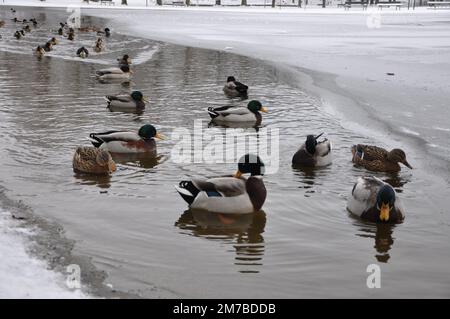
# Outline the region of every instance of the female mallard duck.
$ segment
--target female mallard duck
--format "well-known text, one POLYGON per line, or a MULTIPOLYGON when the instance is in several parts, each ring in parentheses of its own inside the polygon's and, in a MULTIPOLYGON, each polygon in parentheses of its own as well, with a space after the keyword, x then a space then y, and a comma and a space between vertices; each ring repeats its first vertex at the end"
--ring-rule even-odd
POLYGON ((331 164, 332 160, 331 151, 331 143, 327 138, 318 143, 318 138, 324 134, 322 133, 317 136, 312 135, 308 135, 305 143, 301 147, 294 155, 292 159, 292 165, 298 167, 318 167, 325 166, 331 164))
POLYGON ((53 45, 57 45, 58 44, 58 40, 54 37, 52 37, 48 42, 52 44, 53 45))
POLYGON ((138 133, 126 131, 109 131, 101 133, 90 133, 90 140, 95 147, 105 150, 107 150, 112 153, 131 153, 135 154, 142 153, 152 153, 156 155, 156 144, 154 138, 163 139, 163 137, 156 131, 155 127, 149 124, 146 124, 139 129, 138 133))
POLYGON ((400 149, 394 149, 389 152, 383 148, 375 146, 358 144, 352 147, 352 152, 353 156, 352 161, 357 166, 361 166, 371 171, 384 172, 395 173, 393 172, 398 172, 402 169, 398 163, 401 163, 411 169, 412 169, 411 165, 407 162, 405 152, 400 149))
POLYGON ((25 25, 23 29, 25 32, 31 32, 31 29, 29 25, 25 25))
POLYGON ((123 95, 109 96, 105 97, 107 101, 108 105, 107 107, 111 110, 118 109, 118 110, 123 109, 133 110, 138 109, 145 109, 145 103, 147 100, 140 91, 134 91, 128 95, 121 94, 123 95))
POLYGON ((1 20, 0 21, 0 27, 3 27, 5 25, 5 21, 1 20))
POLYGON ((104 48, 103 45, 103 40, 100 38, 99 37, 96 41, 95 45, 94 46, 94 51, 98 53, 102 52, 104 48))
POLYGON ((130 78, 132 73, 134 73, 130 70, 129 66, 123 66, 119 68, 114 67, 100 70, 96 72, 97 77, 101 80, 116 79, 128 79, 130 78))
POLYGON ((359 177, 352 191, 352 195, 349 199, 347 205, 347 209, 353 214, 367 220, 374 222, 401 222, 405 216, 404 211, 399 199, 396 196, 396 192, 390 185, 375 177, 359 177))
POLYGON ((77 56, 84 59, 85 58, 89 56, 89 52, 84 46, 80 48, 79 48, 76 53, 77 56))
POLYGON ((181 196, 189 205, 191 209, 205 210, 210 212, 226 214, 244 214, 259 211, 262 207, 266 198, 266 189, 263 182, 262 177, 264 173, 264 164, 258 156, 247 154, 239 160, 237 173, 232 177, 221 177, 206 179, 196 179, 189 181, 184 181, 180 182, 176 189, 181 196), (246 179, 240 176, 247 173, 251 175, 246 179))
POLYGON ((74 41, 75 37, 75 33, 73 32, 69 32, 67 38, 69 39, 67 40, 74 41))
POLYGON ((216 108, 208 107, 208 112, 213 122, 220 123, 229 123, 256 122, 255 125, 261 125, 262 117, 259 111, 267 113, 267 110, 259 101, 253 100, 248 103, 247 108, 241 107, 235 107, 227 106, 216 108))
POLYGON ((101 175, 104 174, 110 174, 116 170, 116 165, 108 151, 99 149, 92 147, 78 147, 74 155, 73 160, 73 168, 75 172, 101 175))
POLYGON ((233 98, 236 97, 247 97, 248 95, 248 86, 245 85, 240 82, 236 81, 236 80, 234 76, 230 76, 227 78, 227 82, 224 87, 223 90, 226 96, 233 98))
POLYGON ((39 58, 42 58, 45 54, 45 50, 40 46, 39 46, 34 50, 34 54, 39 58))

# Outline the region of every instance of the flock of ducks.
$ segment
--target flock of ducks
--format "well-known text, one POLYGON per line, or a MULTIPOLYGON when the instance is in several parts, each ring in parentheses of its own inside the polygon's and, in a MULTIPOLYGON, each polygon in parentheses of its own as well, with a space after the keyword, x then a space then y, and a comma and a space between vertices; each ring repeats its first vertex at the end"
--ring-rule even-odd
MULTIPOLYGON (((191 209, 202 209, 213 213, 244 214, 258 211, 263 207, 267 194, 263 180, 264 164, 259 156, 247 153, 238 160, 236 173, 232 176, 201 179, 183 180, 175 187, 180 195, 188 204, 191 209)), ((155 139, 165 139, 152 124, 145 124, 137 132, 121 131, 111 131, 89 134, 93 147, 83 146, 77 148, 73 157, 73 168, 75 172, 87 174, 110 174, 116 170, 116 165, 111 154, 142 154, 146 156, 157 156, 155 139)), ((373 222, 400 222, 405 218, 404 210, 392 186, 373 176, 358 177, 346 206, 352 214, 373 222)), ((397 149, 389 151, 376 146, 358 144, 351 148, 353 165, 370 171, 395 173, 401 170, 400 163, 411 169, 404 151, 397 149)), ((213 123, 225 126, 238 126, 250 123, 255 126, 261 125, 262 119, 261 112, 266 113, 267 109, 258 100, 251 100, 246 107, 227 106, 206 109, 213 123)), ((307 135, 306 140, 292 157, 292 166, 299 168, 305 167, 312 168, 327 166, 332 163, 332 146, 328 139, 319 140, 323 133, 318 135, 307 135)), ((109 109, 116 110, 143 109, 148 101, 139 90, 131 93, 105 97, 109 109)), ((133 73, 130 67, 131 61, 127 54, 117 60, 119 66, 95 71, 99 80, 117 79, 128 80, 133 73)), ((248 99, 248 86, 236 80, 234 76, 229 76, 223 88, 226 97, 248 99)), ((62 23, 57 33, 62 36, 66 33, 69 40, 75 38, 75 30, 62 23)), ((53 38, 44 45, 37 48, 35 53, 41 56, 59 42, 53 38)), ((109 37, 111 34, 109 29, 99 30, 92 28, 80 28, 79 32, 92 32, 109 37)), ((104 49, 103 40, 99 37, 94 46, 94 50, 99 53, 104 49)), ((89 51, 82 46, 75 54, 82 58, 88 57, 89 51)), ((15 33, 16 38, 22 37, 30 29, 28 24, 15 33)), ((18 21, 15 17, 14 22, 38 24, 35 19, 18 21)), ((4 21, 0 21, 0 27, 4 25, 4 21)))

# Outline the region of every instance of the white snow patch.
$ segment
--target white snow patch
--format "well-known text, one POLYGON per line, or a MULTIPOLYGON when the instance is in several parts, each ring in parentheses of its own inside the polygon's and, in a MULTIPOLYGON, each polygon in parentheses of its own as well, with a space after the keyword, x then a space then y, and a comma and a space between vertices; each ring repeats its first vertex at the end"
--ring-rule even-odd
POLYGON ((30 256, 27 252, 27 247, 29 243, 29 236, 33 234, 31 230, 20 226, 20 222, 13 220, 10 213, 0 209, 0 256, 2 256, 2 260, 0 264, 0 298, 86 298, 90 297, 78 289, 76 290, 71 290, 66 286, 64 275, 48 269, 45 261, 30 256))

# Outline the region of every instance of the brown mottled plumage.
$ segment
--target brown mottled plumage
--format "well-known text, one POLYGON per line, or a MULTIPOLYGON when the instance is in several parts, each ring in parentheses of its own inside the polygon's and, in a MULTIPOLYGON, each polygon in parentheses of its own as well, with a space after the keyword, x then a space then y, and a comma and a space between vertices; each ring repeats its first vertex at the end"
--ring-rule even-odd
POLYGON ((403 164, 409 168, 412 169, 411 165, 406 161, 406 155, 404 151, 400 149, 395 149, 388 151, 383 148, 375 146, 359 144, 352 147, 352 152, 353 156, 352 161, 355 165, 363 167, 371 171, 384 172, 399 172, 401 169, 399 163, 403 164))
POLYGON ((116 170, 116 166, 109 152, 92 147, 78 147, 74 155, 73 160, 73 168, 75 172, 85 173, 92 174, 108 174, 113 172, 116 170))
POLYGON ((0 20, 0 27, 3 27, 5 24, 6 23, 2 20, 0 20))

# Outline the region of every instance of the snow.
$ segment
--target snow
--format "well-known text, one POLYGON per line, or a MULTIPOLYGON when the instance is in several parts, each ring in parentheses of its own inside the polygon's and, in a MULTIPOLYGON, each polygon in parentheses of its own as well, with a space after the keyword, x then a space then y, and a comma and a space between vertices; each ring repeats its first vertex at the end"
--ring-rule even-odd
POLYGON ((2 261, 0 264, 0 298, 62 298, 87 298, 88 296, 79 289, 71 290, 65 285, 65 277, 61 274, 47 269, 47 265, 45 261, 30 256, 26 250, 30 242, 29 236, 33 233, 28 228, 21 227, 19 222, 12 219, 10 213, 5 211, 0 210, 0 256, 2 256, 2 261))

